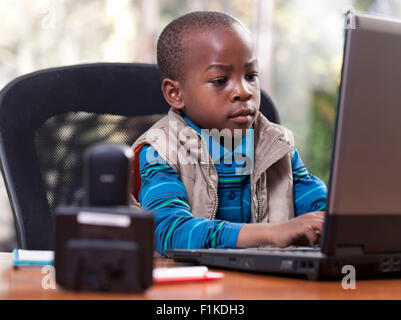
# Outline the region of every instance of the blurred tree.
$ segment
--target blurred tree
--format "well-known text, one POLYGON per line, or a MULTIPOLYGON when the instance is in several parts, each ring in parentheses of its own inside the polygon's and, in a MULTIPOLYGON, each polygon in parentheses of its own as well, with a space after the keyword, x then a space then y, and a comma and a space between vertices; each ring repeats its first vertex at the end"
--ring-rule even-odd
MULTIPOLYGON (((321 178, 324 182, 328 183, 330 170, 332 147, 334 136, 334 127, 337 98, 338 95, 335 86, 325 86, 322 84, 314 87, 311 91, 311 106, 308 112, 309 132, 306 136, 303 149, 304 153, 303 159, 311 173, 321 178)), ((354 5, 355 9, 359 11, 364 11, 382 13, 389 15, 401 15, 401 1, 383 0, 355 0, 354 5)), ((330 59, 324 62, 326 70, 325 78, 330 79, 335 79, 335 70, 330 70, 328 66, 330 59)), ((337 83, 339 85, 339 75, 337 83)), ((315 56, 314 59, 320 59, 315 56)))
POLYGON ((304 160, 308 165, 310 172, 322 179, 327 185, 329 178, 329 174, 331 161, 333 138, 334 131, 335 109, 337 98, 337 92, 317 88, 313 93, 312 106, 309 117, 310 121, 310 129, 307 141, 307 148, 305 148, 304 160))
POLYGON ((357 10, 367 11, 373 4, 377 2, 377 0, 355 0, 354 5, 357 10))
POLYGON ((142 62, 152 63, 156 63, 156 44, 159 30, 160 26, 160 15, 159 0, 141 0, 140 5, 141 14, 140 15, 139 41, 137 42, 141 44, 137 59, 142 62))

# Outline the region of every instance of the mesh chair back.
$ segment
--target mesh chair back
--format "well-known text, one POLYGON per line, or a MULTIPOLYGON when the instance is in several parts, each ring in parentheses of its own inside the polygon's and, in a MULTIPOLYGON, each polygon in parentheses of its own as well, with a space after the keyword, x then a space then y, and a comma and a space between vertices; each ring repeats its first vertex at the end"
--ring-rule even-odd
MULTIPOLYGON (((169 108, 162 95, 158 73, 154 64, 98 63, 55 68, 40 71, 17 78, 4 88, 0 94, 0 150, 2 169, 14 216, 19 247, 30 249, 51 249, 53 233, 52 209, 58 205, 79 205, 82 198, 82 161, 83 151, 93 143, 109 141, 131 145, 138 137, 167 112, 169 108)), ((262 92, 261 110, 271 121, 279 123, 278 113, 269 96, 262 92)))

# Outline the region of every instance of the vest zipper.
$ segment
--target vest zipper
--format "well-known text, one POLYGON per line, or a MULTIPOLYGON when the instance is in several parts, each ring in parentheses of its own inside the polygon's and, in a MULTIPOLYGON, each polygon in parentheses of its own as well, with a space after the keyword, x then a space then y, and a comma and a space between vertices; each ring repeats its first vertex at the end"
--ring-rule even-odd
POLYGON ((206 180, 212 192, 215 199, 215 205, 213 209, 213 211, 210 217, 211 220, 215 220, 217 212, 219 200, 218 202, 218 194, 216 189, 213 183, 210 178, 210 155, 207 149, 206 148, 206 142, 202 136, 197 132, 198 135, 201 139, 202 149, 203 147, 204 152, 207 156, 208 157, 206 166, 207 170, 206 180))
POLYGON ((257 206, 256 219, 256 223, 260 223, 261 221, 261 200, 259 195, 260 189, 260 180, 258 180, 256 187, 255 195, 257 199, 257 206))
MULTIPOLYGON (((260 188, 260 179, 258 179, 256 184, 256 188, 255 195, 257 199, 257 203, 256 218, 256 223, 260 223, 262 219, 261 218, 261 211, 262 207, 260 195, 259 196, 260 188)), ((269 149, 279 140, 283 137, 283 134, 280 134, 273 142, 270 146, 269 149)))

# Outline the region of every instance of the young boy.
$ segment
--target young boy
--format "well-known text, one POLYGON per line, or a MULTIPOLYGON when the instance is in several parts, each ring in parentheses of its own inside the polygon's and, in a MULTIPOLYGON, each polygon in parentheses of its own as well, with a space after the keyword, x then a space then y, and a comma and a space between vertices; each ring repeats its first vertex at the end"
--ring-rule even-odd
POLYGON ((260 102, 260 89, 258 77, 258 62, 249 31, 236 19, 226 14, 217 12, 192 12, 173 21, 161 33, 157 46, 157 59, 164 97, 171 107, 167 116, 160 120, 134 143, 133 176, 133 202, 155 213, 155 245, 159 254, 170 248, 236 248, 269 245, 284 247, 294 244, 318 245, 322 228, 327 189, 322 181, 308 173, 294 145, 292 133, 284 127, 271 123, 259 112, 260 102), (205 129, 216 129, 222 133, 216 140, 214 135, 207 135, 205 129), (234 150, 226 145, 234 144, 234 150))

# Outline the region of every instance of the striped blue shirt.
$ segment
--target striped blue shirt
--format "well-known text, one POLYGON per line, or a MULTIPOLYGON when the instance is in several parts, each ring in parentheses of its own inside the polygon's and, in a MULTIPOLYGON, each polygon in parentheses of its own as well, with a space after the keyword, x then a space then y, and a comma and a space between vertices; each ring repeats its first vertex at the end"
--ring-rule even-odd
MULTIPOLYGON (((166 249, 177 248, 235 248, 239 232, 244 223, 251 223, 251 191, 249 174, 239 175, 235 173, 237 169, 244 167, 245 162, 238 161, 254 151, 248 148, 251 137, 247 134, 231 152, 210 137, 206 136, 197 126, 184 116, 185 121, 193 128, 204 136, 218 175, 218 192, 219 204, 215 220, 194 217, 191 212, 185 188, 178 174, 159 156, 154 148, 146 144, 140 151, 139 163, 141 178, 141 186, 138 197, 143 208, 155 212, 155 248, 162 255, 166 249)), ((296 148, 294 148, 292 163, 294 186, 294 200, 295 214, 300 215, 307 212, 323 210, 326 205, 327 189, 323 182, 309 173, 303 163, 296 148)))

